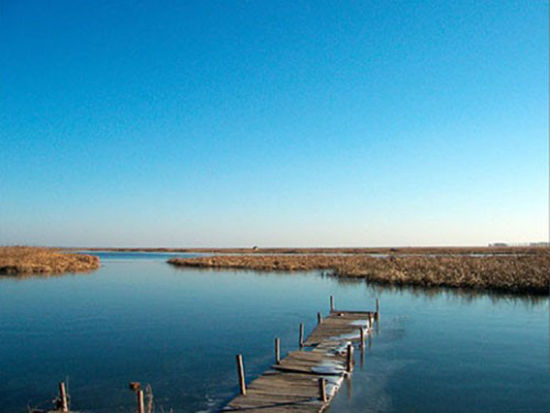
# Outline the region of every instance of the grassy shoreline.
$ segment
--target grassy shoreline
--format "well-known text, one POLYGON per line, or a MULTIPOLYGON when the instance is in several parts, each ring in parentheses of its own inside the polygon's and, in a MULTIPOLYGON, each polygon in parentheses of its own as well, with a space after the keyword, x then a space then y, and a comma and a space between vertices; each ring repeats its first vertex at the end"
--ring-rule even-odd
POLYGON ((192 253, 235 254, 279 254, 283 255, 290 254, 392 254, 396 255, 407 254, 454 254, 458 255, 481 254, 540 254, 541 252, 548 251, 548 247, 530 246, 481 247, 481 246, 476 247, 349 247, 327 248, 323 247, 313 248, 217 248, 171 248, 159 247, 151 248, 129 247, 103 247, 81 248, 65 248, 69 250, 104 251, 121 252, 169 252, 192 253))
POLYGON ((68 253, 58 249, 52 248, 19 246, 11 247, 0 247, 0 275, 60 274, 70 272, 81 272, 93 270, 99 268, 100 264, 99 258, 91 255, 68 253))
POLYGON ((524 254, 481 256, 431 255, 374 257, 362 255, 225 255, 191 258, 174 258, 167 261, 172 265, 188 267, 248 269, 264 271, 300 271, 322 269, 333 271, 335 275, 342 277, 362 278, 372 282, 384 284, 435 287, 468 288, 516 293, 549 294, 550 255, 548 249, 539 249, 538 253, 524 254))

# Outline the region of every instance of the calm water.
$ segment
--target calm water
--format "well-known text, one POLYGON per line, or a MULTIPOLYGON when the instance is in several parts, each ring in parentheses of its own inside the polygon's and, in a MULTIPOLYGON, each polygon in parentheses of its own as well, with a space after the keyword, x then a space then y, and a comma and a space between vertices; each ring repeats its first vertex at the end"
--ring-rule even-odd
POLYGON ((23 412, 27 404, 48 406, 46 402, 55 395, 57 382, 68 376, 74 408, 94 412, 132 411, 134 399, 126 384, 131 380, 151 384, 157 405, 178 412, 215 412, 237 392, 234 354, 243 352, 247 377, 252 379, 269 366, 272 360, 274 336, 281 337, 283 353, 297 347, 299 322, 305 321, 307 332, 315 326, 317 311, 328 312, 328 295, 335 295, 337 308, 372 309, 376 295, 381 299, 381 318, 378 333, 374 335, 362 366, 357 353, 357 366, 351 381, 346 382, 331 407, 331 412, 398 411, 548 411, 550 404, 550 376, 548 342, 548 298, 516 298, 505 296, 460 294, 453 292, 372 287, 363 282, 343 281, 316 273, 291 274, 177 269, 163 263, 170 254, 102 253, 103 268, 90 274, 26 279, 0 278, 0 412, 23 412))

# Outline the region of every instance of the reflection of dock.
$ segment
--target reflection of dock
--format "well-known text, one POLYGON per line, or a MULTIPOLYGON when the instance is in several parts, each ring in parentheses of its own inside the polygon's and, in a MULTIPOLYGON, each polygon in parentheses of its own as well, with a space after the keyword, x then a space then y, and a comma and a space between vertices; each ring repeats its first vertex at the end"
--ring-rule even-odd
POLYGON ((225 407, 223 411, 241 411, 251 413, 320 412, 328 408, 330 402, 337 392, 344 378, 351 375, 354 362, 353 355, 354 351, 353 342, 358 342, 363 359, 366 336, 371 332, 374 320, 378 320, 378 299, 376 303, 376 311, 368 312, 338 311, 334 309, 334 302, 331 296, 331 313, 325 318, 318 314, 318 325, 304 342, 303 337, 303 324, 300 325, 300 350, 291 352, 281 360, 279 356, 279 339, 275 339, 275 364, 267 371, 246 386, 241 355, 237 355, 237 363, 240 385, 240 394, 225 407))

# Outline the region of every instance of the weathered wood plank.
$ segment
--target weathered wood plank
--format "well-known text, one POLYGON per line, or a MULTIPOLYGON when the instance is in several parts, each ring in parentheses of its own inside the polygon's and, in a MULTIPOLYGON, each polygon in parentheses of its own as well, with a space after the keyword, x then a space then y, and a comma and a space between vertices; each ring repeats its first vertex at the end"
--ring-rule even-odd
POLYGON ((318 324, 305 341, 301 340, 304 332, 300 326, 300 343, 312 351, 299 350, 288 353, 285 358, 279 360, 276 341, 276 363, 267 371, 249 384, 246 388, 246 394, 239 395, 229 402, 223 411, 240 411, 250 413, 298 413, 321 412, 326 409, 337 391, 343 377, 352 372, 346 372, 348 343, 358 341, 371 331, 366 328, 371 326, 374 319, 374 311, 332 311, 325 319, 318 315, 318 324))

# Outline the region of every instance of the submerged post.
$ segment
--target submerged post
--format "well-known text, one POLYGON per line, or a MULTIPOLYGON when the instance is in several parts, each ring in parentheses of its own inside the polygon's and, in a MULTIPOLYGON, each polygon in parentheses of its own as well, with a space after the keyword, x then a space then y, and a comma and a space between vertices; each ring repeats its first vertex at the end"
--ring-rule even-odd
POLYGON ((276 364, 280 364, 280 340, 277 336, 277 338, 275 338, 275 360, 276 364))
POLYGON ((331 294, 330 299, 330 311, 333 312, 335 311, 334 298, 331 294))
POLYGON ((240 354, 236 355, 236 359, 238 372, 240 391, 241 396, 242 395, 246 395, 246 386, 245 379, 243 361, 242 356, 243 355, 240 354))
POLYGON ((67 396, 64 382, 60 382, 59 385, 59 393, 61 405, 61 411, 64 412, 69 412, 68 407, 67 396))
POLYGON ((363 353, 365 349, 365 330, 363 327, 359 327, 360 333, 360 344, 361 352, 363 353))
POLYGON ((319 378, 318 382, 319 384, 319 399, 323 402, 327 402, 328 400, 326 392, 326 379, 324 378, 319 378))
POLYGON ((346 369, 346 372, 351 373, 353 369, 353 350, 354 348, 352 344, 348 344, 347 347, 346 369))
POLYGON ((302 348, 304 344, 304 324, 302 323, 300 323, 299 332, 299 347, 302 348))
POLYGON ((144 391, 140 389, 137 393, 138 412, 139 413, 145 413, 144 396, 144 391))
POLYGON ((378 319, 379 317, 379 300, 380 299, 376 298, 376 302, 375 306, 376 306, 375 318, 378 319))
POLYGON ((317 319, 318 325, 322 323, 323 318, 321 313, 319 311, 317 314, 317 319))

